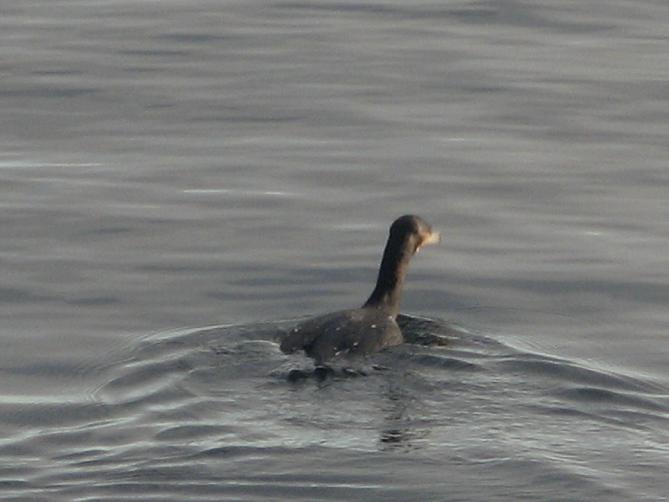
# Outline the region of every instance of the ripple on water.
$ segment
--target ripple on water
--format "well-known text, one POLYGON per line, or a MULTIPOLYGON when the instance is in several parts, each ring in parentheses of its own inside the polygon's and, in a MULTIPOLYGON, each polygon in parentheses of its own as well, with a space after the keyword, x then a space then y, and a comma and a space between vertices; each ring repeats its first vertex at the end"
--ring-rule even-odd
POLYGON ((630 376, 588 368, 574 362, 530 353, 519 353, 511 356, 502 357, 492 364, 499 371, 521 374, 537 378, 554 379, 558 381, 578 383, 586 385, 615 389, 644 392, 654 392, 660 389, 651 383, 630 376))
MULTIPOLYGON (((403 329, 411 335, 429 334, 442 337, 448 344, 435 346, 407 344, 370 356, 367 366, 381 365, 386 371, 369 370, 367 377, 312 380, 291 385, 286 379, 289 368, 314 365, 306 356, 281 354, 277 343, 297 321, 177 330, 148 336, 78 371, 83 379, 98 371, 105 381, 77 402, 2 400, 0 419, 18 434, 0 441, 0 457, 7 466, 19 461, 21 469, 4 477, 10 482, 28 480, 28 485, 12 484, 15 493, 30 493, 31 486, 51 486, 59 494, 75 493, 94 483, 94 493, 102 498, 126 492, 168 498, 186 494, 210 482, 212 498, 234 494, 294 494, 303 490, 307 499, 323 489, 350 497, 378 481, 378 466, 353 479, 350 467, 330 462, 332 458, 361 458, 361 469, 373 456, 383 469, 405 454, 416 460, 452 458, 451 466, 504 469, 521 460, 536 469, 536 475, 581 483, 583 479, 570 476, 579 469, 569 461, 582 455, 594 422, 598 431, 614 430, 622 446, 608 442, 593 446, 616 456, 616 448, 627 448, 637 437, 621 435, 621 431, 636 431, 660 456, 662 432, 666 426, 668 406, 662 390, 640 378, 594 369, 577 362, 515 349, 481 333, 475 333, 438 320, 402 316, 403 329), (313 465, 331 465, 331 471, 314 474, 313 465)), ((390 477, 383 493, 395 497, 390 477)))
POLYGON ((638 394, 625 393, 608 389, 593 387, 576 387, 574 388, 560 389, 553 392, 553 395, 568 400, 585 404, 589 406, 603 406, 601 405, 629 408, 639 410, 645 410, 665 413, 669 412, 669 404, 663 403, 658 399, 653 399, 649 397, 638 394))

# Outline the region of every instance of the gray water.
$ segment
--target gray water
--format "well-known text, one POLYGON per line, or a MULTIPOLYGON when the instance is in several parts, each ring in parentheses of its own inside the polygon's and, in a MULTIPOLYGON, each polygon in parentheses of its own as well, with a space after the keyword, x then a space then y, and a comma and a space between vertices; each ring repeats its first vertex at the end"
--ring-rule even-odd
POLYGON ((668 300, 669 296, 669 4, 662 0, 497 1, 100 1, 0 1, 0 499, 11 500, 667 500, 669 452, 668 300), (359 305, 370 292, 389 223, 403 213, 418 213, 443 232, 442 246, 425 249, 413 261, 403 303, 405 330, 445 335, 446 347, 405 345, 376 355, 368 362, 389 368, 362 377, 288 383, 287 371, 311 364, 303 357, 281 355, 276 341, 300 317, 359 305))

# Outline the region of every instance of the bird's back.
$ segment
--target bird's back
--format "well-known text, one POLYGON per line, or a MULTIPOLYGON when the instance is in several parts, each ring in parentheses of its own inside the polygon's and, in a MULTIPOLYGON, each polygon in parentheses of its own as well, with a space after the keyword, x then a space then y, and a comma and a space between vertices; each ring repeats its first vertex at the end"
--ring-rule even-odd
POLYGON ((364 355, 380 350, 386 347, 401 344, 403 339, 400 329, 393 316, 382 310, 374 308, 360 308, 351 310, 341 311, 307 320, 295 327, 281 343, 281 351, 289 353, 302 349, 319 364, 340 355, 364 355))

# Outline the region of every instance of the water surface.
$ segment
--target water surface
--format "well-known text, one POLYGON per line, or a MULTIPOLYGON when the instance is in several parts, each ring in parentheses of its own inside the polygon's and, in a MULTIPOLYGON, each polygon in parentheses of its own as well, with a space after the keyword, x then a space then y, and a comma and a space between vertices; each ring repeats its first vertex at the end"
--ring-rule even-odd
POLYGON ((120 500, 134 496, 172 500, 270 499, 519 500, 664 500, 667 492, 667 359, 669 124, 668 6, 658 1, 560 2, 243 1, 84 2, 57 0, 0 6, 0 110, 0 306, 1 324, 0 487, 4 500, 120 500), (284 380, 288 368, 309 362, 280 355, 275 340, 297 317, 359 305, 370 292, 388 226, 397 215, 419 213, 443 232, 444 244, 421 253, 412 264, 402 310, 430 332, 449 331, 451 347, 404 346, 377 356, 389 370, 360 378, 290 385, 284 380))

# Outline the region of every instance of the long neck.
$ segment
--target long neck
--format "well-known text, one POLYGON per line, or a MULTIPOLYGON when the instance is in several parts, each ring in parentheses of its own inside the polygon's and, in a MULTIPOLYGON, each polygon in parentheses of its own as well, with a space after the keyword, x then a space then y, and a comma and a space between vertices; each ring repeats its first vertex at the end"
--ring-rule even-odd
POLYGON ((399 312, 402 288, 410 259, 411 254, 407 246, 402 242, 399 242, 391 236, 388 241, 385 248, 375 288, 369 298, 364 305, 366 307, 373 307, 386 310, 390 316, 396 317, 399 312))

